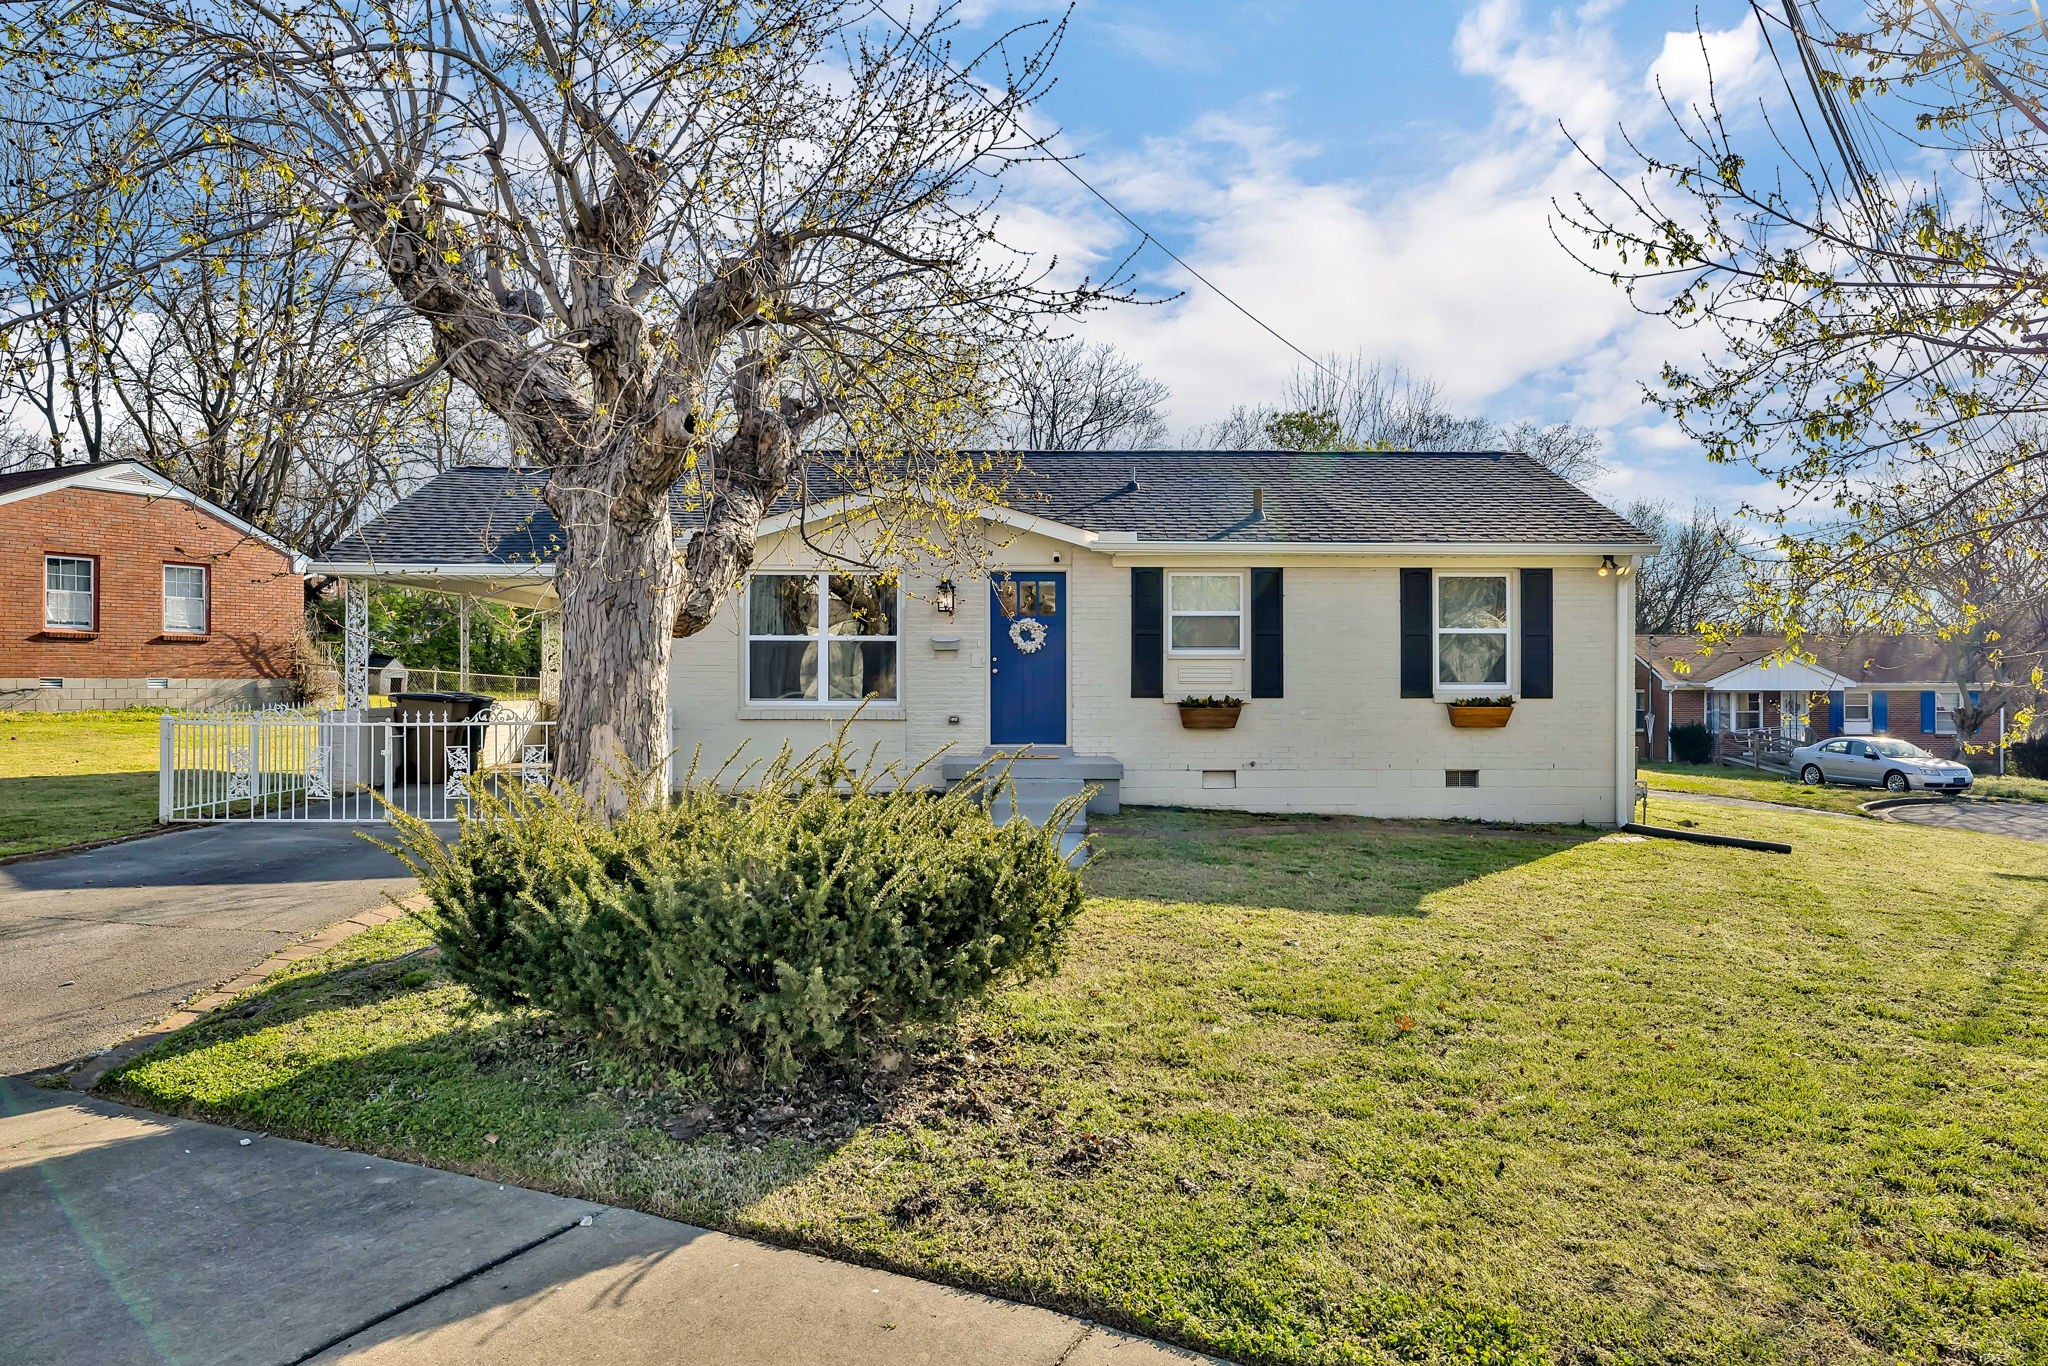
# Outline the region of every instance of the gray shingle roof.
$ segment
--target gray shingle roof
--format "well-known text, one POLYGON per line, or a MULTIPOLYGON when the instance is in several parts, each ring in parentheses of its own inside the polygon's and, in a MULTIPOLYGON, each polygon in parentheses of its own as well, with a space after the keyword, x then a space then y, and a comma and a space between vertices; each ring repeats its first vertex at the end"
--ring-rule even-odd
MULTIPOLYGON (((1142 540, 1236 544, 1311 543, 1378 544, 1648 544, 1650 537, 1575 486, 1523 455, 1496 453, 1143 452, 1030 453, 1006 500, 1016 510, 1097 533, 1133 533, 1142 540), (1254 490, 1263 491, 1263 516, 1253 517, 1254 490)), ((462 467, 444 473, 373 521, 344 537, 321 558, 330 561, 484 566, 550 562, 561 545, 561 529, 539 496, 547 472, 533 468, 462 467)), ((678 526, 688 526, 696 514, 679 494, 673 501, 678 526)))

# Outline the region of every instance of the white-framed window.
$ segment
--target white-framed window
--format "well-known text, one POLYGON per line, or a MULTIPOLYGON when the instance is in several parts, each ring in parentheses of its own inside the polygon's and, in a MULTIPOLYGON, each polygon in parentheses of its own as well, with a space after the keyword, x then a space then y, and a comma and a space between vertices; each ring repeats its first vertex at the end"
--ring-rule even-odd
POLYGON ((754 704, 852 705, 868 699, 895 701, 898 697, 898 585, 866 576, 832 573, 757 573, 750 578, 747 591, 746 696, 754 704))
POLYGON ((89 631, 95 629, 96 562, 92 557, 45 555, 45 627, 55 629, 89 631))
POLYGON ((1195 572, 1167 574, 1168 654, 1180 656, 1232 656, 1243 654, 1244 626, 1244 576, 1238 572, 1195 572))
POLYGON ((1489 689, 1508 691, 1511 665, 1510 601, 1509 577, 1504 573, 1480 574, 1438 574, 1434 576, 1436 685, 1439 692, 1472 692, 1489 689))
POLYGON ((1953 736, 1958 733, 1954 712, 1961 703, 1961 694, 1956 689, 1934 691, 1934 728, 1931 733, 1936 735, 1953 736))
POLYGON ((1843 729, 1846 734, 1867 734, 1871 732, 1873 718, 1872 693, 1868 690, 1848 690, 1843 693, 1843 729))
POLYGON ((1635 727, 1638 732, 1648 733, 1650 729, 1650 720, 1647 689, 1637 688, 1634 692, 1635 714, 1635 727))
POLYGON ((163 569, 163 629, 168 634, 203 634, 207 632, 209 620, 209 572, 205 566, 186 564, 164 564, 163 569))
POLYGON ((1764 726, 1764 694, 1760 692, 1742 692, 1734 695, 1736 700, 1735 715, 1735 728, 1742 731, 1761 730, 1764 726))

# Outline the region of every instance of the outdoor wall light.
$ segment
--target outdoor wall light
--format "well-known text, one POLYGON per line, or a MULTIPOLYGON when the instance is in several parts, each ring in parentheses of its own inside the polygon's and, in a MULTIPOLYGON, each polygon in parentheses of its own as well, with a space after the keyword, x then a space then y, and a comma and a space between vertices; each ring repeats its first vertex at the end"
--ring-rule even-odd
POLYGON ((937 584, 934 605, 939 613, 950 617, 954 615, 957 606, 955 585, 951 579, 943 579, 937 584))
POLYGON ((1613 556, 1604 554, 1597 573, 1602 577, 1606 577, 1612 574, 1625 577, 1627 570, 1619 565, 1613 556))

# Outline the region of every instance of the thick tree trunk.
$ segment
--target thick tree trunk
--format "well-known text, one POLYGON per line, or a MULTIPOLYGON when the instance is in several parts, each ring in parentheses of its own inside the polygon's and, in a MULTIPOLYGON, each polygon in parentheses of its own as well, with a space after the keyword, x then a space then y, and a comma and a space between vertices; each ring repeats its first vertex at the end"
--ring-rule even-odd
POLYGON ((664 494, 657 517, 623 517, 609 492, 563 472, 551 480, 546 497, 566 531, 566 546, 557 561, 555 584, 561 611, 563 670, 556 737, 557 769, 595 809, 617 815, 633 795, 659 799, 670 747, 667 725, 671 635, 681 578, 664 494))

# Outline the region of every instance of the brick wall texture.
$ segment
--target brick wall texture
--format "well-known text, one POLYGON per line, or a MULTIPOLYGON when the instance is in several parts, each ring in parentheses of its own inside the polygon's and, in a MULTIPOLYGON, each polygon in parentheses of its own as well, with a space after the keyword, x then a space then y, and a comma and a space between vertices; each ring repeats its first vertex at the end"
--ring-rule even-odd
MULTIPOLYGON (((1174 702, 1187 693, 1249 693, 1248 659, 1165 660, 1165 698, 1131 698, 1130 570, 1143 556, 1105 554, 1020 532, 989 551, 995 564, 1068 573, 1069 741, 1076 754, 1111 756, 1124 764, 1123 802, 1263 811, 1613 824, 1620 735, 1616 596, 1621 581, 1597 576, 1595 559, 1559 557, 1485 563, 1443 561, 1440 570, 1554 567, 1555 697, 1522 701, 1503 730, 1454 729, 1440 701, 1400 698, 1398 571, 1417 560, 1271 556, 1258 561, 1284 568, 1285 697, 1251 699, 1233 731, 1183 730, 1174 702), (1478 769, 1478 787, 1446 787, 1447 769, 1478 769)), ((898 706, 869 709, 850 737, 864 757, 872 745, 883 760, 914 764, 940 751, 979 755, 988 741, 989 604, 986 583, 961 570, 933 570, 905 575, 898 706), (932 607, 933 587, 942 575, 960 582, 957 614, 944 618, 932 607)), ((699 749, 706 768, 715 768, 744 742, 747 756, 764 760, 786 740, 801 753, 829 739, 844 711, 777 712, 747 706, 742 695, 743 613, 735 597, 702 634, 676 642, 670 678, 680 767, 699 749)), ((758 567, 816 569, 816 556, 789 536, 765 541, 758 567)), ((1229 565, 1174 561, 1173 569, 1238 568, 1240 554, 1229 565)))
POLYGON ((303 581, 284 554, 183 500, 69 487, 0 505, 0 691, 37 690, 26 705, 61 708, 157 703, 177 706, 210 701, 277 700, 289 690, 303 618, 303 581), (52 630, 45 625, 45 556, 55 554, 96 559, 96 623, 92 631, 52 630), (166 564, 196 564, 208 567, 210 609, 206 632, 194 635, 165 632, 164 572, 166 564), (39 687, 47 677, 66 680, 61 690, 39 687), (169 680, 167 689, 147 689, 149 678, 169 680))

